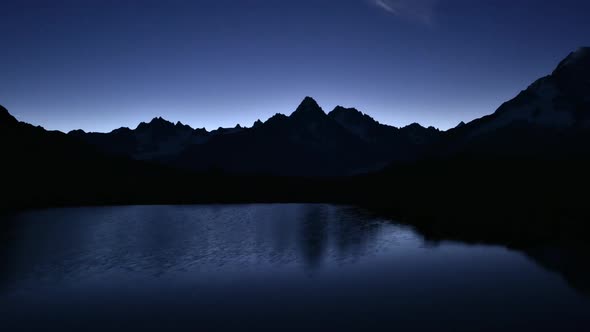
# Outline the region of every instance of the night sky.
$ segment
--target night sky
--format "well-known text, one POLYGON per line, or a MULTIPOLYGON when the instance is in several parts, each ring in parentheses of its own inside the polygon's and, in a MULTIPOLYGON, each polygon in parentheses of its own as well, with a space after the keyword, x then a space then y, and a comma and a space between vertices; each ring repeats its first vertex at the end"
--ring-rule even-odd
POLYGON ((79 128, 89 131, 108 131, 123 126, 133 127, 156 116, 210 129, 240 124, 249 126, 257 119, 265 120, 275 113, 290 114, 305 96, 313 96, 327 112, 337 105, 357 108, 381 122, 399 126, 415 122, 444 129, 489 113, 538 78, 547 74, 570 52, 583 45, 590 46, 590 0, 572 0, 308 0, 78 1, 47 1, 5 0, 0 2, 0 102, 20 120, 64 131, 79 128))

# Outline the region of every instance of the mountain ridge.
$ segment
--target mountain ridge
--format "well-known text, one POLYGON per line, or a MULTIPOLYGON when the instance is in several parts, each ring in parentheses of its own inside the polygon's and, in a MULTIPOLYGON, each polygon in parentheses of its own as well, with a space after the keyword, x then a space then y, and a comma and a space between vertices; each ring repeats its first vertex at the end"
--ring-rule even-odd
POLYGON ((446 131, 441 142, 434 147, 433 155, 446 156, 459 154, 482 157, 486 155, 495 157, 523 155, 541 157, 554 157, 565 153, 586 154, 588 150, 583 146, 589 135, 590 125, 590 48, 582 47, 562 60, 550 74, 536 80, 513 98, 505 102, 492 113, 446 131))
POLYGON ((160 117, 155 117, 148 123, 142 122, 134 129, 121 129, 106 133, 86 133, 82 131, 71 131, 69 134, 83 139, 108 153, 127 156, 135 159, 155 161, 188 169, 200 171, 212 168, 235 172, 269 173, 291 175, 337 175, 359 173, 377 169, 392 161, 414 158, 415 150, 412 145, 421 145, 439 132, 415 124, 399 129, 395 127, 380 124, 367 115, 363 115, 365 119, 371 121, 372 129, 377 128, 379 133, 368 138, 338 118, 339 109, 326 114, 313 98, 308 96, 304 98, 289 116, 278 113, 263 122, 258 120, 250 127, 220 128, 216 130, 194 129, 187 125, 175 124, 160 117), (261 151, 273 150, 275 158, 283 161, 270 160, 261 151), (310 158, 316 160, 315 165, 300 162, 310 158), (239 163, 243 165, 243 169, 235 168, 239 163), (268 166, 277 163, 273 168, 268 166))
MULTIPOLYGON (((582 47, 565 57, 550 74, 535 81, 511 100, 504 103, 493 113, 444 131, 414 123, 400 128, 380 123, 358 109, 337 106, 327 114, 312 97, 306 96, 290 115, 278 113, 264 121, 256 120, 251 127, 219 128, 211 131, 194 128, 179 121, 174 123, 159 116, 148 122, 142 122, 134 129, 122 127, 107 133, 87 133, 82 130, 69 131, 68 135, 97 147, 103 153, 163 164, 193 171, 216 169, 234 173, 265 174, 307 176, 350 175, 376 171, 391 163, 405 163, 431 157, 448 158, 454 155, 485 156, 529 155, 548 156, 569 153, 586 154, 583 142, 589 137, 590 123, 590 48, 582 47)), ((19 122, 1 107, 0 119, 4 123, 19 122)))

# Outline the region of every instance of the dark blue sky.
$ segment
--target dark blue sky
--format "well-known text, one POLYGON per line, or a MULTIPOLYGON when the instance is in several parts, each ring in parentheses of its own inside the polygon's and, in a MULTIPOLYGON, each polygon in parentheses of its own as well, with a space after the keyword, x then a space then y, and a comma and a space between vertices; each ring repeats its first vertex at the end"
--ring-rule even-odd
POLYGON ((64 131, 79 128, 92 131, 107 131, 122 126, 133 127, 156 116, 211 129, 221 126, 250 125, 257 119, 265 120, 276 112, 290 114, 305 95, 313 96, 327 112, 337 105, 355 107, 382 122, 398 126, 416 122, 444 129, 491 112, 537 78, 547 74, 570 52, 583 45, 590 45, 590 1, 571 0, 281 0, 125 1, 121 0, 45 1, 10 0, 0 2, 0 102, 21 120, 64 131))

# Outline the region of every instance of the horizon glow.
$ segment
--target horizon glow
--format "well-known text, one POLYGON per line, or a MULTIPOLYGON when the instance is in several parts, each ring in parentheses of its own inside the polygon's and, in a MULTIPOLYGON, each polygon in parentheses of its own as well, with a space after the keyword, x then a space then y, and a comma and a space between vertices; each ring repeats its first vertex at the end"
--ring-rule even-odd
POLYGON ((266 0, 239 1, 88 1, 60 0, 51 2, 33 0, 2 4, 0 10, 0 33, 4 49, 0 57, 0 103, 20 120, 52 130, 108 132, 119 127, 133 128, 158 116, 196 128, 216 129, 220 127, 249 126, 258 119, 264 121, 276 113, 290 114, 305 96, 314 97, 327 114, 336 106, 353 107, 382 123, 399 127, 415 123, 444 130, 493 112, 537 79, 550 73, 564 57, 579 47, 590 44, 590 23, 585 14, 590 11, 590 3, 578 0, 536 2, 531 0, 508 1, 426 0, 357 0, 344 2, 333 0, 272 1, 266 0))

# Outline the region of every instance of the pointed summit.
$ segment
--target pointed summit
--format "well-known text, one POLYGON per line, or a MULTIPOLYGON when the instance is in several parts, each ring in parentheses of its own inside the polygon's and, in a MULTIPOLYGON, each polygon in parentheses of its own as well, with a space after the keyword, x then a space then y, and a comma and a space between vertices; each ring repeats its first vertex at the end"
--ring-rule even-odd
POLYGON ((259 119, 257 120, 253 123, 252 129, 253 128, 255 128, 260 126, 264 123, 259 119))
POLYGON ((313 118, 320 116, 321 117, 326 115, 322 109, 317 103, 314 99, 308 96, 304 98, 304 99, 297 108, 290 116, 292 118, 304 118, 308 119, 313 118))
POLYGON ((175 125, 176 128, 189 130, 193 130, 194 129, 190 126, 179 121, 177 121, 177 123, 175 125))
POLYGON ((403 130, 415 130, 424 129, 426 128, 416 122, 415 122, 401 128, 403 130))

